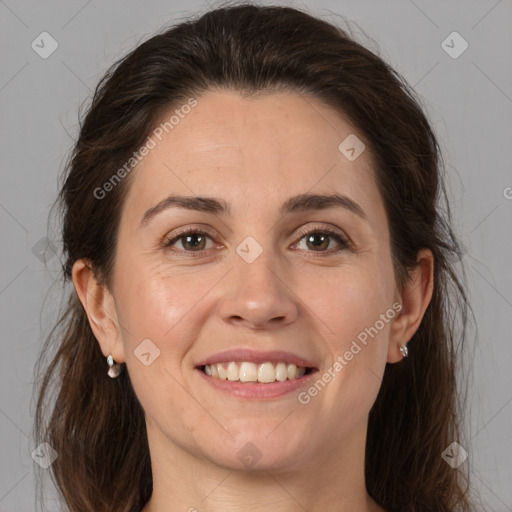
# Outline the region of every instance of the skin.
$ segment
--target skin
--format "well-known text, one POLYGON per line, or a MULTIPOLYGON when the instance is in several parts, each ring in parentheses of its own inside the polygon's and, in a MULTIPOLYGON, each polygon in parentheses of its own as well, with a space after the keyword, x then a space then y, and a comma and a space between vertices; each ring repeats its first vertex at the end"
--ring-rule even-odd
POLYGON ((409 283, 402 290, 397 284, 391 258, 388 226, 384 205, 373 176, 371 155, 367 141, 365 151, 352 163, 337 149, 342 139, 358 131, 337 113, 314 98, 293 93, 280 93, 247 99, 232 91, 210 91, 199 97, 197 106, 143 159, 133 173, 121 217, 111 290, 99 285, 83 259, 73 266, 73 281, 105 358, 111 353, 116 362, 125 362, 136 393, 145 412, 155 490, 144 512, 197 511, 371 511, 383 510, 367 495, 364 479, 364 455, 368 415, 378 393, 386 363, 396 364, 403 358, 398 348, 416 332, 432 294, 433 257, 428 249, 421 250, 409 283), (226 348, 242 347, 263 350, 287 350, 314 361, 321 375, 348 349, 357 335, 390 309, 393 303, 400 303, 403 309, 306 405, 300 404, 295 392, 270 400, 242 399, 212 388, 193 367, 202 359, 226 348), (346 209, 309 210, 280 216, 278 210, 284 201, 295 194, 336 192, 347 196, 361 205, 367 220, 346 209), (222 198, 231 206, 231 216, 169 207, 140 228, 139 223, 145 212, 171 194, 222 198), (298 228, 322 229, 325 225, 350 238, 354 245, 334 254, 342 246, 333 238, 318 250, 298 228), (183 237, 167 248, 161 244, 187 225, 209 234, 201 256, 183 237), (150 339, 160 350, 160 355, 147 367, 133 353, 144 339, 150 339), (254 238, 264 251, 249 264, 235 250, 248 235, 254 238), (262 457, 253 467, 245 467, 236 454, 250 441, 262 457))

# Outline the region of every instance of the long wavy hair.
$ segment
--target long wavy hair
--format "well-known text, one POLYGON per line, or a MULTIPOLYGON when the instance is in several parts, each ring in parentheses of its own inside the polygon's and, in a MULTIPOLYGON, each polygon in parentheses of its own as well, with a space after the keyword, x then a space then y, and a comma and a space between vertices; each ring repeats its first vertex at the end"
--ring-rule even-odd
POLYGON ((34 428, 36 444, 47 441, 59 455, 49 470, 60 497, 71 512, 140 511, 152 494, 152 474, 143 412, 126 370, 114 381, 107 376, 105 361, 75 290, 70 286, 72 265, 80 258, 88 259, 98 280, 109 287, 115 258, 116 236, 123 202, 131 182, 130 175, 114 187, 105 200, 97 200, 94 191, 104 185, 144 142, 166 111, 210 89, 233 90, 247 96, 283 91, 312 96, 346 117, 369 142, 377 184, 384 201, 389 225, 394 271, 400 287, 406 282, 420 248, 429 248, 435 257, 433 296, 420 325, 409 344, 410 357, 397 364, 387 364, 379 393, 369 415, 365 464, 366 485, 369 494, 387 511, 473 511, 467 461, 455 470, 443 460, 442 453, 454 440, 464 446, 465 379, 460 380, 462 355, 471 308, 467 300, 461 247, 454 232, 443 179, 444 168, 440 147, 416 94, 401 76, 382 59, 341 28, 295 8, 240 4, 220 7, 161 30, 114 64, 100 80, 85 114, 81 115, 79 136, 64 169, 58 199, 64 259, 62 277, 68 299, 56 324, 46 339, 36 369, 36 410, 34 428))

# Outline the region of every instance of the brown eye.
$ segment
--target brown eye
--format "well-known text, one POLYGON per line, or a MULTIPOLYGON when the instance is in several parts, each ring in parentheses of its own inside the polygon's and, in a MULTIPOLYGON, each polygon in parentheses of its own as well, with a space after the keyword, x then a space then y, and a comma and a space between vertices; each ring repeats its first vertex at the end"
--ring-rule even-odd
POLYGON ((206 248, 207 239, 212 239, 209 235, 203 232, 199 231, 190 230, 164 242, 164 246, 167 247, 175 246, 175 244, 180 243, 182 248, 178 247, 178 250, 182 250, 186 252, 199 252, 205 250, 206 248))
POLYGON ((315 233, 307 235, 306 240, 307 246, 316 250, 320 250, 327 249, 330 241, 331 236, 319 233, 315 233))
POLYGON ((186 250, 189 246, 194 251, 199 250, 203 250, 205 246, 206 241, 206 237, 202 234, 194 234, 190 235, 182 236, 178 239, 182 239, 182 245, 186 250))
POLYGON ((300 241, 305 240, 307 249, 313 252, 326 252, 329 254, 337 253, 341 250, 348 249, 350 246, 349 242, 340 234, 327 229, 323 229, 321 230, 317 229, 304 233, 297 245, 299 245, 300 241), (334 250, 327 251, 332 240, 338 243, 338 249, 334 248, 334 250))

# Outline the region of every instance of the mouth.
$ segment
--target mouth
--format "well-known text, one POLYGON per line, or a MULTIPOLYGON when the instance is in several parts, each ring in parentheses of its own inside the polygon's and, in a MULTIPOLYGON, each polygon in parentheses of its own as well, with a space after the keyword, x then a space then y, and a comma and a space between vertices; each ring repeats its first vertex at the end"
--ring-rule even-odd
POLYGON ((228 395, 246 399, 264 400, 278 398, 291 393, 302 387, 319 369, 314 362, 291 352, 279 350, 267 351, 257 351, 247 348, 236 348, 217 353, 201 361, 195 366, 198 376, 212 389, 228 395))
POLYGON ((282 361, 275 363, 269 361, 257 364, 250 361, 226 361, 218 363, 202 365, 196 368, 203 372, 206 376, 223 381, 237 382, 251 384, 271 384, 277 382, 292 381, 299 380, 308 375, 318 370, 314 367, 298 366, 293 363, 289 363, 282 361))

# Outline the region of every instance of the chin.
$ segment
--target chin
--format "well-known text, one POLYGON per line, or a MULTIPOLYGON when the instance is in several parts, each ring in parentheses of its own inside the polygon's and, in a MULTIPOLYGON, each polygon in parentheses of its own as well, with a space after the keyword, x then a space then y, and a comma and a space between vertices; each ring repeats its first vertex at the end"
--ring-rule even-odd
MULTIPOLYGON (((204 454, 213 464, 230 470, 254 472, 266 471, 289 470, 295 466, 299 466, 306 455, 305 446, 311 449, 310 439, 299 439, 295 437, 304 429, 296 429, 293 433, 284 429, 279 433, 276 428, 277 424, 273 422, 271 428, 266 422, 263 426, 261 421, 258 426, 254 426, 229 438, 227 434, 220 439, 215 441, 214 449, 204 450, 204 454)), ((211 437, 207 440, 212 443, 211 437)))

